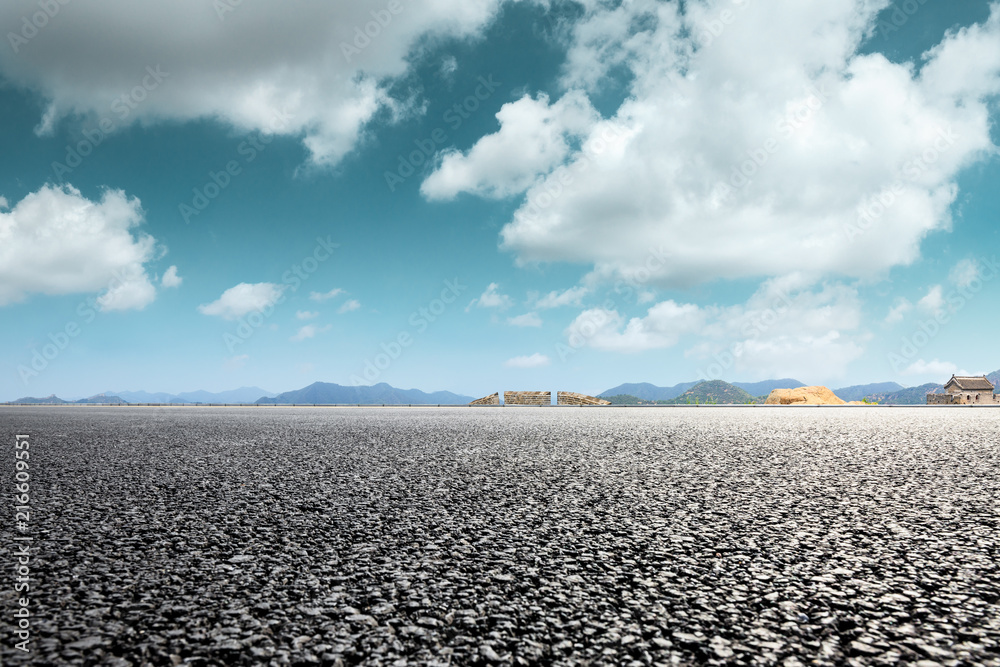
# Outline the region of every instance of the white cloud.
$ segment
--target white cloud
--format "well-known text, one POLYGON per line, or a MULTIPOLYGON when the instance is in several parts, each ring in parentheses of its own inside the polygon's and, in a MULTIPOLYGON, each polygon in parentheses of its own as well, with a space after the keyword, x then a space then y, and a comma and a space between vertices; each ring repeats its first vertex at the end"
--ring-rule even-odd
POLYGON ((178 287, 182 284, 183 280, 178 274, 178 270, 176 266, 170 266, 161 278, 161 286, 165 288, 173 288, 178 287))
MULTIPOLYGON (((294 11, 272 3, 238 3, 179 0, 168 5, 139 8, 126 0, 108 0, 66 8, 13 57, 0 59, 0 71, 8 80, 38 91, 49 103, 37 131, 50 132, 62 118, 72 114, 103 115, 119 125, 130 122, 217 119, 243 130, 270 130, 302 140, 315 164, 333 164, 355 147, 366 125, 381 111, 399 118, 408 103, 390 97, 391 82, 409 71, 408 55, 425 38, 477 36, 496 14, 499 0, 407 0, 400 11, 391 15, 384 0, 341 2, 303 0, 294 11), (111 102, 134 91, 131 105, 111 102), (96 46, 92 37, 98 25, 102 36, 96 46), (282 125, 272 126, 278 116, 286 117, 282 125), (146 67, 162 72, 153 78, 146 67), (384 16, 380 25, 372 14, 384 16)), ((19 32, 25 9, 15 3, 0 3, 0 33, 19 32)))
POLYGON ((361 307, 360 301, 353 299, 348 300, 340 306, 337 312, 341 314, 357 310, 361 307))
POLYGON ((767 280, 745 303, 731 306, 683 304, 668 300, 651 307, 645 316, 626 320, 618 311, 596 308, 582 312, 566 331, 569 348, 589 347, 620 353, 632 353, 675 346, 688 338, 693 342, 684 355, 702 361, 701 376, 710 379, 735 379, 766 376, 779 377, 797 374, 826 378, 842 376, 848 364, 860 357, 868 334, 858 331, 861 323, 861 304, 855 289, 839 284, 827 284, 817 288, 800 274, 767 280))
POLYGON ((484 292, 478 297, 472 300, 466 308, 467 313, 472 307, 487 308, 496 308, 502 310, 510 307, 513 303, 512 299, 508 295, 499 293, 499 285, 496 283, 490 283, 484 292))
POLYGON ((570 151, 570 140, 577 137, 596 121, 597 115, 584 93, 572 90, 552 106, 544 93, 536 100, 528 96, 504 105, 496 115, 501 127, 497 133, 483 137, 465 154, 455 151, 445 153, 436 169, 422 184, 421 192, 430 199, 450 199, 463 191, 490 197, 504 197, 522 192, 528 188, 539 174, 548 173, 552 167, 564 161, 570 151))
POLYGON ((262 311, 275 305, 282 297, 283 289, 280 285, 265 282, 256 284, 242 283, 226 290, 215 302, 198 306, 199 312, 206 315, 217 316, 230 320, 238 319, 246 314, 256 311, 262 311))
POLYGON ((912 310, 913 305, 909 300, 901 296, 889 310, 884 321, 889 324, 898 322, 902 320, 906 314, 912 310))
POLYGON ((580 305, 582 298, 588 294, 589 290, 587 287, 577 286, 561 292, 557 291, 552 291, 539 299, 535 304, 537 308, 544 309, 554 308, 571 305, 580 305))
POLYGON ((979 278, 981 269, 978 261, 971 259, 963 259, 954 266, 949 273, 949 280, 961 289, 969 287, 975 280, 979 278))
POLYGON ((102 310, 141 309, 154 300, 156 292, 146 271, 145 264, 156 257, 156 242, 151 236, 133 231, 144 219, 139 199, 127 197, 121 190, 106 190, 99 201, 89 201, 75 187, 46 185, 34 193, 28 194, 9 211, 0 210, 0 306, 22 301, 33 293, 56 295, 104 291, 98 302, 102 310))
POLYGON ((578 347, 582 344, 599 349, 631 353, 654 349, 670 347, 676 344, 682 335, 698 331, 706 323, 706 313, 695 304, 678 304, 671 299, 652 306, 643 318, 634 317, 627 321, 616 311, 599 308, 583 311, 565 331, 571 345, 578 347))
POLYGON ((918 359, 900 372, 903 375, 934 376, 939 378, 938 382, 942 383, 953 375, 968 375, 967 371, 960 370, 954 363, 941 361, 936 358, 929 362, 922 359, 918 359))
POLYGON ((709 325, 703 328, 701 341, 684 352, 686 356, 702 360, 701 375, 709 379, 735 379, 753 377, 773 377, 804 376, 802 380, 810 383, 845 377, 850 363, 861 357, 870 334, 861 329, 862 306, 856 289, 835 282, 816 287, 800 274, 766 280, 744 305, 709 308, 712 316, 709 325))
POLYGON ((296 318, 300 320, 306 320, 313 319, 319 316, 319 311, 304 311, 300 310, 296 312, 296 318))
POLYGON ((289 339, 296 342, 315 337, 317 334, 325 332, 331 329, 331 325, 327 325, 324 327, 319 327, 309 324, 311 325, 306 325, 300 328, 298 332, 289 339))
POLYGON ((931 313, 937 314, 944 310, 945 302, 945 298, 943 292, 943 287, 940 285, 934 285, 929 289, 928 293, 917 302, 918 307, 931 313))
POLYGON ((103 311, 129 310, 133 309, 141 310, 155 299, 156 291, 153 285, 144 274, 134 274, 126 276, 122 282, 116 282, 105 292, 97 298, 98 307, 103 311))
POLYGON ((505 362, 505 366, 513 368, 536 368, 549 365, 552 362, 548 356, 539 353, 535 353, 529 356, 520 356, 509 359, 505 362))
POLYGON ((584 18, 575 25, 564 81, 577 108, 582 88, 597 90, 602 74, 616 67, 629 67, 633 76, 629 95, 612 117, 572 129, 583 139, 562 162, 529 159, 521 171, 501 156, 516 137, 548 136, 561 101, 521 99, 516 123, 480 140, 467 155, 449 155, 424 188, 427 195, 446 196, 462 190, 493 196, 519 191, 530 180, 525 201, 501 233, 503 245, 521 262, 589 262, 603 278, 631 277, 641 269, 651 247, 670 247, 671 259, 658 265, 649 278, 650 287, 681 286, 720 279, 779 276, 803 270, 819 276, 876 277, 919 258, 921 241, 933 230, 948 230, 960 170, 991 153, 989 100, 1000 84, 1000 5, 994 5, 987 25, 948 34, 920 63, 892 63, 880 54, 858 54, 884 2, 837 0, 806 6, 797 0, 739 3, 721 0, 681 4, 638 0, 628 3, 583 2, 584 18), (714 39, 704 28, 725 9, 736 18, 714 39), (495 169, 477 155, 501 155, 495 169))
POLYGON ((344 290, 339 288, 336 288, 324 293, 314 291, 310 293, 309 299, 320 302, 335 298, 344 293, 344 290))
POLYGON ((224 366, 227 370, 234 371, 243 367, 249 359, 249 355, 244 354, 242 355, 236 355, 225 360, 224 366))
POLYGON ((523 327, 538 327, 542 326, 542 320, 534 311, 517 316, 508 318, 507 323, 512 326, 523 327))

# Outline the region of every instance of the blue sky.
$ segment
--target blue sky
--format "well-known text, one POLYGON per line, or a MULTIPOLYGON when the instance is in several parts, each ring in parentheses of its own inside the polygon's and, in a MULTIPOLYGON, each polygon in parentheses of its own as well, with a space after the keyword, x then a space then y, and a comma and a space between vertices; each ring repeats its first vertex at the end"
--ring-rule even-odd
POLYGON ((832 0, 820 7, 787 0, 672 2, 407 1, 336 3, 306 2, 47 3, 17 0, 0 9, 0 379, 0 400, 52 394, 77 398, 106 390, 217 391, 251 384, 279 392, 321 381, 442 389, 478 396, 504 389, 561 389, 597 393, 625 381, 669 384, 701 378, 750 381, 782 376, 832 386, 891 380, 910 385, 1000 369, 999 161, 1000 6, 987 2, 935 3, 832 0))

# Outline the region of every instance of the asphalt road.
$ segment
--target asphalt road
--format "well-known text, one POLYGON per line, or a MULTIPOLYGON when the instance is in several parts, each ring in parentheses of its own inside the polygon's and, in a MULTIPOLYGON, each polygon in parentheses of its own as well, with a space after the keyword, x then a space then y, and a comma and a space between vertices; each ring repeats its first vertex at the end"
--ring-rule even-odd
POLYGON ((7 664, 198 665, 283 664, 837 664, 1000 665, 1000 492, 1000 409, 769 408, 235 409, 77 407, 73 408, 0 408, 3 522, 0 526, 0 663, 7 664), (30 520, 19 531, 13 509, 16 434, 30 435, 30 520), (14 591, 21 540, 30 536, 29 654, 15 648, 20 595, 14 591))

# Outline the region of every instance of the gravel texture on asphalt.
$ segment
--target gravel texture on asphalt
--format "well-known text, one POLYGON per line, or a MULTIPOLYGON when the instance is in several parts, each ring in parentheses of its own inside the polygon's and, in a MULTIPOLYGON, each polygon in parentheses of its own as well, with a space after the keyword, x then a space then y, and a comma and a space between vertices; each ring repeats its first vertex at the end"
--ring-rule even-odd
POLYGON ((999 566, 1000 410, 931 408, 453 408, 449 409, 0 408, 4 513, 0 542, 1 664, 207 665, 574 664, 833 664, 1000 665, 1000 577, 999 566), (14 435, 30 434, 32 653, 14 651, 14 435))

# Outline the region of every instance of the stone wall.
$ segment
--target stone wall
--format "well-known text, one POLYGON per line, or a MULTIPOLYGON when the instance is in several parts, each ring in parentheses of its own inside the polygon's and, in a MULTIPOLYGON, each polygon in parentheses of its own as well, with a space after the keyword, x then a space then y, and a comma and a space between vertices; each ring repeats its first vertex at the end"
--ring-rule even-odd
POLYGON ((559 391, 557 394, 557 401, 558 405, 610 405, 610 402, 599 398, 574 392, 569 392, 559 391))
POLYGON ((955 405, 988 404, 1000 404, 1000 394, 995 394, 985 391, 979 392, 969 392, 938 394, 927 394, 927 405, 955 405))
POLYGON ((533 405, 537 406, 546 405, 551 405, 551 392, 513 391, 504 391, 504 405, 533 405))
POLYGON ((493 394, 473 401, 469 405, 500 405, 499 397, 499 393, 497 392, 493 394))

